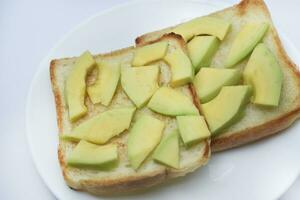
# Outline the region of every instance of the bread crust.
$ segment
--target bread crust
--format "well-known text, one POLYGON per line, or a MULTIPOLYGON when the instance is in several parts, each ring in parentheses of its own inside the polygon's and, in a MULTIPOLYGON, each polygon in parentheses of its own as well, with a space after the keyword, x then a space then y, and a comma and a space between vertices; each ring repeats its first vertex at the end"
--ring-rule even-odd
POLYGON ((63 164, 63 172, 64 178, 67 183, 72 189, 86 191, 93 194, 98 195, 116 195, 136 192, 137 191, 145 190, 149 188, 162 183, 172 178, 177 178, 175 177, 183 176, 195 170, 200 166, 204 164, 209 160, 210 154, 210 147, 209 142, 206 142, 204 156, 195 163, 194 166, 187 169, 176 170, 169 168, 167 168, 163 171, 160 170, 147 175, 148 176, 131 176, 114 180, 86 180, 78 182, 73 182, 73 180, 68 178, 65 172, 66 168, 63 164))
MULTIPOLYGON (((148 188, 158 184, 164 182, 169 179, 177 177, 182 176, 195 170, 208 162, 210 155, 210 142, 208 139, 205 143, 204 152, 203 156, 196 162, 191 166, 187 168, 178 169, 166 168, 162 171, 163 170, 158 170, 152 173, 145 176, 138 175, 136 176, 129 176, 122 178, 111 180, 103 180, 105 179, 74 181, 68 174, 68 169, 65 160, 66 160, 61 140, 58 147, 58 158, 62 172, 64 178, 69 187, 75 190, 84 191, 97 195, 113 195, 117 194, 130 193, 134 192, 138 190, 144 190, 148 188)), ((57 118, 57 122, 60 135, 63 131, 63 116, 66 111, 62 102, 63 94, 59 90, 58 82, 56 74, 57 73, 56 69, 57 63, 61 61, 61 60, 52 60, 50 64, 50 76, 56 107, 57 118)), ((148 44, 163 40, 170 40, 174 39, 177 43, 178 41, 182 49, 186 51, 185 43, 181 36, 174 33, 169 33, 171 34, 166 34, 158 40, 147 43, 148 44)), ((111 57, 120 55, 126 53, 135 47, 129 47, 115 51, 105 54, 101 54, 94 56, 97 57, 99 56, 104 57, 111 57)), ((63 60, 74 59, 72 58, 64 58, 63 60)))
MULTIPOLYGON (((228 136, 219 135, 213 138, 211 144, 212 152, 221 151, 240 146, 249 143, 256 141, 279 132, 282 130, 287 128, 295 121, 300 117, 300 96, 297 97, 298 105, 294 109, 286 113, 281 116, 266 123, 258 125, 242 131, 232 133, 228 136)), ((271 33, 275 44, 276 50, 281 60, 293 71, 299 90, 300 88, 300 74, 297 67, 289 57, 284 49, 281 41, 275 28, 272 28, 271 33)), ((238 4, 233 6, 217 12, 217 13, 221 13, 227 10, 231 10, 232 9, 236 10, 239 16, 243 15, 252 7, 257 7, 263 13, 271 20, 271 16, 266 5, 263 0, 243 0, 238 4)), ((137 46, 141 45, 148 40, 151 35, 159 34, 165 30, 170 30, 172 27, 164 29, 145 34, 136 38, 137 46)), ((194 98, 198 99, 197 97, 194 93, 194 98)), ((195 99, 194 102, 198 102, 195 99)))
POLYGON ((258 126, 252 127, 239 132, 235 132, 234 134, 227 137, 215 138, 212 139, 212 143, 211 144, 213 153, 214 152, 221 151, 232 148, 236 147, 253 142, 266 137, 270 136, 283 130, 289 127, 295 120, 299 118, 300 108, 297 109, 292 111, 280 117, 258 126))

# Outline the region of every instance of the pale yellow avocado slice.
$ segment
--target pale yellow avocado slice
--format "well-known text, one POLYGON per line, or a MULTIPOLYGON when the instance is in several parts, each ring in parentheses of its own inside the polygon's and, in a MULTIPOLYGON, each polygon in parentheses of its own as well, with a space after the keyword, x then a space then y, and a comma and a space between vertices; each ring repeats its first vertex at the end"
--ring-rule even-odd
POLYGON ((176 119, 180 134, 183 141, 186 146, 189 146, 209 137, 211 135, 203 116, 177 116, 176 119))
POLYGON ((69 166, 87 169, 106 170, 113 169, 111 168, 115 167, 118 161, 118 154, 117 145, 115 144, 111 144, 103 146, 96 145, 83 140, 81 140, 73 150, 67 158, 67 165, 69 166))
POLYGON ((209 67, 213 56, 217 50, 219 46, 220 42, 215 36, 195 36, 187 45, 189 55, 196 73, 197 72, 199 71, 201 67, 209 67))
POLYGON ((96 82, 92 85, 87 88, 87 91, 90 98, 93 103, 93 104, 100 103, 106 106, 108 106, 110 103, 116 90, 119 81, 120 75, 120 65, 118 62, 114 62, 102 61, 98 63, 98 72, 96 82))
POLYGON ((68 107, 69 117, 72 122, 78 119, 87 113, 87 108, 84 102, 85 102, 86 84, 86 76, 89 71, 95 66, 96 66, 96 63, 90 52, 86 51, 78 58, 77 59, 72 69, 72 70, 67 78, 65 91, 66 99, 68 107))
POLYGON ((227 86, 239 84, 241 79, 241 74, 240 70, 236 69, 211 68, 202 68, 197 74, 194 79, 193 82, 194 87, 196 91, 198 97, 201 103, 205 103, 217 96, 223 86, 227 86))
POLYGON ((100 144, 104 144, 113 137, 118 135, 124 131, 129 128, 133 115, 136 109, 132 107, 128 107, 126 108, 116 108, 106 111, 95 116, 83 122, 73 129, 70 134, 65 134, 60 137, 63 139, 77 141, 83 139, 93 143, 100 144))
POLYGON ((168 46, 168 42, 166 41, 162 41, 160 42, 154 43, 152 44, 137 48, 134 54, 133 60, 132 62, 132 66, 142 66, 151 62, 156 61, 163 58, 165 55, 167 51, 168 46))
POLYGON ((164 129, 164 122, 161 121, 149 115, 142 115, 133 125, 129 132, 128 137, 128 145, 127 143, 128 151, 128 156, 131 166, 136 170, 139 168, 142 163, 147 157, 154 149, 159 143, 161 139, 162 133, 164 129))
POLYGON ((160 143, 155 150, 153 154, 153 159, 158 162, 171 167, 175 168, 179 168, 179 145, 178 130, 174 130, 174 131, 163 137, 163 138, 160 143))
POLYGON ((246 84, 252 85, 254 93, 251 101, 256 104, 271 106, 278 106, 282 87, 283 78, 283 74, 277 60, 271 51, 262 43, 257 45, 250 57, 250 58, 244 70, 244 79, 246 84))
POLYGON ((212 35, 217 37, 221 40, 223 40, 227 33, 230 28, 230 23, 222 19, 218 18, 205 16, 206 17, 202 17, 194 19, 190 21, 177 26, 173 29, 170 31, 176 33, 182 36, 186 42, 187 41, 190 40, 193 36, 198 35, 212 35))
POLYGON ((240 31, 237 35, 233 42, 228 55, 225 62, 225 66, 228 67, 232 67, 236 64, 242 60, 248 55, 249 55, 258 43, 260 42, 267 31, 269 26, 267 23, 251 24, 246 24, 240 31))
POLYGON ((251 87, 246 85, 242 86, 224 86, 221 90, 217 97, 216 97, 208 103, 202 104, 201 109, 208 124, 211 132, 214 135, 218 133, 223 129, 231 125, 239 119, 242 115, 244 108, 250 97, 251 91, 251 87))
POLYGON ((188 83, 192 81, 194 74, 194 70, 191 62, 189 58, 183 51, 181 48, 178 48, 173 51, 167 54, 164 58, 164 59, 170 67, 171 71, 171 80, 170 84, 174 87, 181 86, 188 83))
POLYGON ((191 100, 186 96, 182 93, 172 88, 168 87, 160 87, 154 94, 150 100, 148 104, 148 107, 152 110, 158 113, 171 116, 184 115, 195 115, 199 114, 198 110, 191 100))
POLYGON ((125 68, 122 70, 121 81, 122 88, 123 88, 125 92, 134 103, 139 108, 145 105, 154 93, 159 87, 158 82, 159 71, 159 67, 154 65, 152 66, 146 66, 135 68, 125 68))

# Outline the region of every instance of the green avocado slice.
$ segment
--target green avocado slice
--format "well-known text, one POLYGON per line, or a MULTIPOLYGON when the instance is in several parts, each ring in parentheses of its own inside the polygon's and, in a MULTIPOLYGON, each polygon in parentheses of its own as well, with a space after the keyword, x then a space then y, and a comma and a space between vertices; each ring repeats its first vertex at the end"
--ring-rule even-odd
POLYGON ((252 54, 244 70, 244 79, 245 83, 251 85, 253 88, 253 96, 251 101, 256 104, 270 106, 278 106, 280 98, 283 81, 283 74, 276 58, 270 50, 262 43, 257 45, 252 54))
POLYGON ((163 138, 160 143, 155 150, 153 154, 153 158, 154 160, 167 166, 169 166, 175 168, 179 168, 179 143, 178 130, 174 130, 174 131, 163 137, 163 138))
POLYGON ((78 58, 77 59, 72 69, 72 70, 68 76, 66 82, 65 94, 68 107, 69 117, 72 122, 76 121, 87 113, 87 108, 85 104, 86 82, 86 77, 89 71, 95 66, 96 66, 96 63, 90 52, 86 51, 78 58))
POLYGON ((96 145, 88 142, 84 140, 81 140, 73 150, 67 158, 67 165, 69 166, 86 169, 103 170, 109 170, 115 167, 116 167, 118 160, 118 152, 117 145, 115 144, 111 144, 103 146, 96 145))
POLYGON ((135 67, 126 68, 122 70, 121 81, 122 88, 123 88, 125 92, 138 108, 143 107, 148 101, 154 93, 159 87, 158 83, 159 73, 159 67, 154 65, 151 66, 135 67))
POLYGON ((206 120, 208 124, 210 130, 213 135, 220 133, 224 129, 230 126, 236 122, 243 111, 247 102, 249 101, 251 94, 251 86, 243 85, 245 86, 224 86, 221 90, 219 94, 212 100, 207 103, 201 105, 201 109, 206 120))
POLYGON ((214 54, 215 54, 219 46, 220 42, 215 36, 195 36, 187 45, 187 46, 189 54, 191 60, 196 73, 203 67, 209 67, 214 54))
POLYGON ((267 23, 261 23, 257 24, 246 24, 240 31, 233 42, 231 48, 227 57, 225 61, 225 67, 232 67, 236 64, 242 60, 248 55, 249 55, 258 43, 260 42, 267 31, 269 26, 267 23))
POLYGON ((142 163, 155 148, 159 143, 161 139, 162 133, 164 129, 165 123, 149 115, 142 115, 133 125, 129 132, 128 137, 128 145, 127 143, 128 151, 128 156, 131 166, 136 170, 140 167, 142 163))
POLYGON ((195 77, 194 82, 193 80, 193 85, 195 88, 198 97, 201 103, 205 103, 211 100, 218 95, 218 94, 223 86, 226 86, 235 85, 241 82, 241 73, 239 69, 235 69, 213 68, 202 68, 195 77))
POLYGON ((118 135, 124 131, 129 128, 133 115, 136 109, 132 107, 128 107, 124 108, 116 108, 106 111, 95 116, 83 122, 76 127, 70 133, 61 135, 61 139, 76 141, 83 139, 96 144, 104 144, 112 138, 118 135))
POLYGON ((197 115, 199 114, 198 110, 191 100, 186 96, 180 92, 172 88, 168 87, 160 87, 154 94, 150 100, 147 106, 152 110, 158 113, 165 115, 173 116, 182 115, 197 115))

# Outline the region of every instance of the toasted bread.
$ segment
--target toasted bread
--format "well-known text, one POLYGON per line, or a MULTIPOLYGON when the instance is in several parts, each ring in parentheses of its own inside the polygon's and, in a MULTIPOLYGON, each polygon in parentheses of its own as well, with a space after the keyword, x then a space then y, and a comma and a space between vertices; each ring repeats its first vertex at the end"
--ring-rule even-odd
MULTIPOLYGON (((193 171, 206 163, 210 156, 210 140, 205 140, 200 142, 187 150, 182 144, 180 148, 180 166, 178 169, 170 168, 155 162, 149 157, 136 172, 130 165, 127 156, 127 141, 128 131, 124 131, 120 136, 113 138, 110 142, 118 145, 119 159, 119 163, 117 167, 108 171, 103 171, 80 169, 67 166, 66 159, 76 144, 72 142, 60 139, 58 150, 58 156, 63 175, 65 180, 70 187, 77 190, 83 190, 97 195, 101 194, 109 195, 118 193, 131 192, 137 190, 144 189, 162 182, 170 178, 181 176, 193 171)), ((93 104, 87 96, 85 102, 88 108, 88 114, 75 123, 70 122, 68 114, 68 110, 64 96, 65 85, 65 81, 72 68, 77 57, 72 58, 68 58, 53 60, 50 66, 50 72, 53 92, 55 97, 59 135, 67 133, 75 126, 95 115, 111 108, 115 107, 133 105, 133 104, 119 85, 110 105, 106 107, 100 104, 93 104)), ((120 62, 122 67, 130 67, 134 52, 136 48, 132 47, 105 54, 101 54, 94 56, 96 61, 104 60, 108 62, 120 62)), ((137 110, 133 120, 133 124, 140 114, 145 113, 149 114, 165 122, 166 126, 163 134, 167 134, 177 127, 175 118, 165 116, 155 113, 145 107, 137 110)), ((157 40, 159 41, 164 40, 169 42, 168 52, 175 48, 181 48, 186 52, 184 40, 179 35, 173 34, 168 34, 157 40)), ((150 64, 155 64, 159 66, 161 71, 159 81, 161 85, 168 85, 170 78, 170 73, 169 68, 165 62, 161 61, 157 61, 150 64)), ((190 86, 186 85, 176 89, 193 100, 194 96, 190 86)), ((91 84, 95 78, 95 70, 88 75, 87 84, 91 84)))
MULTIPOLYGON (((224 67, 224 61, 229 51, 230 45, 243 24, 254 22, 252 23, 266 22, 270 25, 269 29, 264 37, 262 42, 266 44, 267 46, 276 57, 282 69, 284 76, 283 86, 279 105, 278 107, 270 108, 263 107, 252 104, 248 105, 245 112, 245 116, 238 122, 212 139, 212 151, 219 151, 235 147, 252 142, 279 132, 288 127, 300 116, 300 74, 295 65, 288 56, 280 40, 277 32, 272 22, 270 14, 263 0, 242 0, 240 3, 229 8, 210 14, 209 16, 223 19, 232 23, 231 29, 221 44, 212 61, 211 67, 224 67)), ((172 31, 173 26, 165 29, 145 34, 137 38, 136 39, 136 45, 139 46, 156 39, 167 33, 172 31)), ((244 68, 247 62, 248 58, 237 65, 237 68, 244 68)))

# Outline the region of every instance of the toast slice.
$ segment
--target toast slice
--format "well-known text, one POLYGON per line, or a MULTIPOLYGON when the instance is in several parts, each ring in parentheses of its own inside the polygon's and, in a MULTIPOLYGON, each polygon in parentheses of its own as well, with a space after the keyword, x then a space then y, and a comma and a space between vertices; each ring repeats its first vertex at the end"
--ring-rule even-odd
MULTIPOLYGON (((118 145, 119 163, 117 167, 109 171, 101 171, 80 169, 67 166, 66 159, 76 144, 72 142, 61 139, 59 140, 58 155, 60 164, 65 181, 72 188, 78 190, 84 190, 97 195, 103 194, 108 195, 119 193, 130 192, 150 187, 171 178, 182 176, 193 171, 206 163, 210 156, 210 141, 207 139, 187 149, 182 144, 180 147, 180 165, 179 169, 170 168, 155 162, 149 157, 137 171, 130 167, 127 155, 127 141, 128 131, 125 131, 117 137, 113 138, 110 142, 118 145)), ((70 58, 51 60, 50 71, 53 92, 55 97, 57 116, 57 120, 60 136, 68 132, 77 125, 95 115, 111 108, 123 106, 132 106, 133 104, 124 92, 119 84, 111 103, 107 107, 100 104, 92 104, 91 100, 87 96, 85 100, 88 110, 88 114, 75 123, 70 122, 68 114, 68 110, 64 96, 65 85, 65 81, 69 74, 76 59, 76 57, 70 58)), ((94 55, 95 61, 119 62, 122 67, 130 67, 136 48, 132 47, 105 54, 94 55)), ((165 116, 155 113, 144 107, 136 111, 133 122, 143 113, 149 114, 165 122, 166 126, 163 134, 166 134, 177 127, 175 118, 165 116)), ((179 35, 173 34, 168 34, 157 40, 160 41, 167 41, 169 45, 168 52, 176 48, 181 48, 186 51, 184 40, 179 35)), ((157 64, 160 68, 160 76, 159 81, 160 85, 168 85, 171 77, 169 68, 165 62, 161 61, 157 61, 150 64, 157 64)), ((192 100, 194 99, 194 94, 189 85, 185 85, 177 88, 177 90, 183 93, 192 100)), ((95 78, 96 73, 94 69, 88 76, 87 81, 87 85, 91 84, 95 78)))
MULTIPOLYGON (((268 31, 264 37, 262 42, 269 48, 276 57, 282 69, 284 77, 282 92, 279 106, 275 108, 267 108, 259 107, 253 104, 249 104, 246 109, 244 117, 237 123, 233 125, 212 139, 212 151, 219 151, 231 148, 255 141, 270 135, 277 133, 282 130, 289 127, 300 115, 300 74, 295 65, 288 56, 280 40, 277 32, 272 22, 270 14, 263 0, 243 0, 238 4, 223 10, 211 14, 208 16, 224 19, 229 22, 231 22, 231 29, 221 44, 212 61, 211 66, 216 67, 224 67, 224 62, 226 57, 229 52, 230 45, 243 24, 250 22, 258 23, 261 22, 267 22, 270 26, 268 31)), ((167 33, 172 31, 173 26, 165 29, 149 33, 136 38, 136 44, 139 46, 156 39, 167 33)), ((248 58, 245 58, 236 68, 244 68, 247 62, 248 58)))

